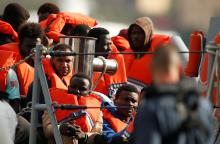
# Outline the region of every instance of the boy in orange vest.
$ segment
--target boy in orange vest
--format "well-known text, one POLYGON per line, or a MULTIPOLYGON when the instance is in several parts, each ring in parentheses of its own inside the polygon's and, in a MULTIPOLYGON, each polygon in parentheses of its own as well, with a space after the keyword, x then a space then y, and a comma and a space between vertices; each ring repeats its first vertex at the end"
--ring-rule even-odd
POLYGON ((117 133, 121 132, 123 130, 127 127, 128 123, 130 123, 134 117, 135 109, 137 108, 139 100, 139 93, 137 88, 132 85, 128 84, 121 86, 116 93, 114 101, 114 104, 119 107, 122 106, 128 106, 125 108, 107 108, 103 110, 103 135, 109 143, 110 143, 113 137, 118 136, 117 133))

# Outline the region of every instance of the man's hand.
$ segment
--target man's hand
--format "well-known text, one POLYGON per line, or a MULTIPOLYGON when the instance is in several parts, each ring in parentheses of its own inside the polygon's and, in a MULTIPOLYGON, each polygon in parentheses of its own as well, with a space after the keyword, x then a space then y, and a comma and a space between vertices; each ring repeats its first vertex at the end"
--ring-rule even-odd
POLYGON ((80 126, 79 125, 75 125, 74 123, 73 127, 74 125, 75 133, 75 138, 80 139, 85 139, 86 137, 86 133, 82 131, 80 126))
POLYGON ((68 123, 65 123, 59 126, 61 127, 59 129, 61 134, 67 136, 74 136, 75 134, 75 128, 72 124, 68 123))
POLYGON ((81 130, 81 127, 77 125, 69 123, 65 123, 60 126, 60 130, 61 134, 66 136, 70 136, 84 142, 85 141, 87 140, 87 134, 81 130))

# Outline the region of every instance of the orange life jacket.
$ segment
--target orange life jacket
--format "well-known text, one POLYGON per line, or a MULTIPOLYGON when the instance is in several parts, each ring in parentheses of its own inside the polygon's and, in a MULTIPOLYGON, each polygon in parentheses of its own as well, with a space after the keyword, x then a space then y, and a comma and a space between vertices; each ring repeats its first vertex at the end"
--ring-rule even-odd
MULTIPOLYGON (((193 53, 189 53, 189 60, 185 69, 185 75, 191 77, 197 77, 198 75, 199 68, 201 59, 201 53, 193 53)), ((203 50, 203 43, 204 35, 203 33, 198 31, 195 31, 191 34, 190 39, 189 50, 190 52, 193 51, 199 51, 203 50)))
POLYGON ((110 125, 111 127, 114 131, 115 132, 117 133, 121 131, 126 128, 127 124, 128 123, 125 123, 111 114, 111 112, 110 112, 106 109, 104 109, 102 110, 103 114, 103 119, 107 121, 110 125))
POLYGON ((113 38, 112 36, 112 41, 116 47, 117 47, 118 51, 125 51, 129 49, 130 49, 130 45, 127 39, 121 36, 114 36, 113 38))
MULTIPOLYGON (((13 52, 0 50, 0 68, 1 68, 5 67, 10 66, 15 63, 16 59, 17 59, 17 55, 13 52)), ((8 70, 3 70, 5 71, 0 71, 0 91, 5 92, 6 90, 7 82, 7 78, 8 70)))
MULTIPOLYGON (((19 64, 16 68, 16 73, 18 77, 20 89, 20 94, 26 97, 27 95, 29 85, 31 84, 34 78, 34 68, 30 66, 30 65, 25 62, 21 64, 19 64)), ((19 47, 19 43, 7 43, 9 44, 2 45, 0 46, 0 50, 3 50, 13 52, 17 55, 16 57, 16 59, 17 57, 16 62, 20 60, 21 60, 20 52, 19 47)))
POLYGON ((132 120, 122 132, 120 135, 124 138, 126 138, 128 141, 128 139, 133 131, 134 129, 134 119, 132 119, 132 120))
MULTIPOLYGON (((55 88, 51 88, 50 90, 51 98, 53 102, 57 102, 59 104, 72 104, 85 106, 92 107, 100 107, 101 105, 101 100, 95 95, 91 94, 88 96, 83 96, 79 97, 73 94, 69 94, 68 95, 67 90, 64 90, 55 88)), ((74 121, 75 124, 79 125, 84 132, 90 132, 93 126, 93 124, 95 124, 98 119, 100 115, 100 109, 89 109, 89 108, 85 110, 89 115, 83 116, 75 120, 74 121), (93 121, 90 121, 91 120, 93 121)), ((60 121, 68 116, 73 112, 78 112, 82 110, 78 109, 80 110, 60 110, 58 109, 55 114, 56 114, 57 121, 60 122, 60 121)))
POLYGON ((0 33, 1 33, 9 35, 12 37, 13 41, 18 42, 18 34, 17 33, 10 24, 4 21, 0 20, 0 28, 1 26, 0 33))
POLYGON ((49 58, 46 58, 42 60, 42 65, 43 63, 45 73, 48 79, 50 80, 51 84, 51 88, 58 88, 67 90, 68 88, 68 86, 70 82, 70 80, 72 76, 72 72, 69 73, 71 74, 66 75, 68 76, 63 77, 64 82, 65 80, 65 85, 64 83, 60 78, 55 72, 52 66, 49 58))
POLYGON ((34 78, 34 68, 25 62, 21 64, 19 64, 16 68, 16 72, 18 77, 20 89, 20 94, 25 97, 27 96, 29 85, 33 82, 34 78))
POLYGON ((60 33, 65 25, 66 24, 70 24, 74 26, 78 24, 85 24, 92 27, 96 25, 97 25, 97 21, 94 19, 88 16, 78 13, 62 12, 61 12, 57 14, 57 18, 50 24, 49 28, 49 32, 47 32, 47 36, 52 39, 56 42, 58 42, 60 36, 62 36, 64 35, 60 33))
POLYGON ((20 54, 19 43, 15 42, 16 43, 8 43, 0 46, 0 50, 8 51, 13 52, 17 54, 17 60, 20 60, 21 58, 20 54))
POLYGON ((39 23, 42 29, 46 31, 47 29, 53 21, 57 18, 57 14, 50 14, 47 18, 43 20, 39 23))
MULTIPOLYGON (((128 79, 129 78, 131 78, 137 80, 146 84, 151 84, 152 82, 152 76, 150 68, 150 64, 153 56, 153 54, 146 54, 140 58, 139 59, 135 58, 135 55, 131 54, 125 54, 124 57, 126 69, 128 79)), ((154 52, 156 48, 160 45, 170 43, 170 39, 171 40, 169 36, 163 35, 154 34, 152 37, 151 44, 149 48, 148 47, 147 52, 154 52)), ((124 51, 125 52, 133 52, 133 50, 131 48, 124 51)))
MULTIPOLYGON (((118 87, 122 85, 122 84, 127 82, 126 70, 125 68, 124 59, 122 55, 120 54, 110 54, 108 58, 109 59, 114 59, 116 60, 118 64, 118 68, 115 74, 114 75, 104 74, 102 78, 100 80, 96 88, 95 87, 95 91, 100 92, 106 95, 112 96, 112 92, 110 92, 114 89, 111 87, 118 87)), ((100 74, 100 72, 94 72, 93 75, 93 83, 97 80, 100 74)), ((118 52, 117 48, 113 45, 112 46, 112 52, 118 52)))

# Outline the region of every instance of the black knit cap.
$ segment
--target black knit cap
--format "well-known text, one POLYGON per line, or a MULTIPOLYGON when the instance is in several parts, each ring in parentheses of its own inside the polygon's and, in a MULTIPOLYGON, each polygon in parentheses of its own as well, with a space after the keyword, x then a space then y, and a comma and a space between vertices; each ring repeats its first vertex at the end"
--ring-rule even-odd
POLYGON ((19 26, 27 20, 30 16, 29 12, 23 7, 20 4, 16 3, 11 3, 7 5, 4 10, 3 15, 3 20, 11 24, 13 28, 14 28, 16 32, 17 31, 19 26))

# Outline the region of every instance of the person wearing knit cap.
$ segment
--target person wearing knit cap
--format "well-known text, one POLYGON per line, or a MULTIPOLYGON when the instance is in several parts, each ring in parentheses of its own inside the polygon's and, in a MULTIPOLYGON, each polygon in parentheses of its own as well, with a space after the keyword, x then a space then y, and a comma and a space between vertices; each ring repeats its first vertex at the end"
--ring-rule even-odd
MULTIPOLYGON (((157 47, 161 45, 170 43, 171 39, 169 36, 164 35, 154 34, 154 28, 152 20, 148 17, 143 17, 136 19, 135 22, 130 25, 128 29, 128 39, 130 46, 130 48, 124 50, 124 52, 154 52, 156 48, 157 47)), ((146 54, 141 53, 137 54, 123 55, 125 60, 126 69, 128 78, 129 78, 136 81, 141 82, 148 85, 152 83, 152 78, 150 70, 150 63, 153 56, 152 54, 146 54)))

